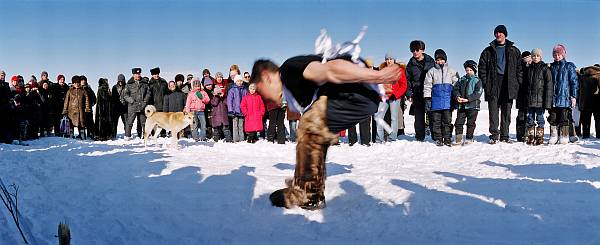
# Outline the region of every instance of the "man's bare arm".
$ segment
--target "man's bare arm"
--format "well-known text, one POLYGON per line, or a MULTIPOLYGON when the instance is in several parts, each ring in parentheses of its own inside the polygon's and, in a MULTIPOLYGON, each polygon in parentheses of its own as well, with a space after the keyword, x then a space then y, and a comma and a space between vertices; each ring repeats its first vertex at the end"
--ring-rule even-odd
POLYGON ((393 83, 400 79, 400 66, 390 66, 378 71, 366 68, 362 68, 351 62, 339 59, 337 60, 333 60, 323 64, 323 63, 316 61, 310 63, 306 68, 303 73, 304 78, 313 81, 318 85, 321 85, 327 82, 339 84, 346 83, 393 83))

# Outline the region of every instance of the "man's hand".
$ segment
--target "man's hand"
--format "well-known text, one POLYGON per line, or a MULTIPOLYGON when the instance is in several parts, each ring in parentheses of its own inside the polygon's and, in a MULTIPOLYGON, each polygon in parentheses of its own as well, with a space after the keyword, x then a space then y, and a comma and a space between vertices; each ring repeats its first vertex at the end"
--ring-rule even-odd
POLYGON ((571 106, 573 109, 576 105, 576 99, 575 98, 571 98, 571 106))
POLYGON ((400 79, 401 76, 400 71, 400 66, 398 65, 391 65, 379 71, 379 78, 375 81, 373 82, 379 83, 392 84, 396 82, 400 79))

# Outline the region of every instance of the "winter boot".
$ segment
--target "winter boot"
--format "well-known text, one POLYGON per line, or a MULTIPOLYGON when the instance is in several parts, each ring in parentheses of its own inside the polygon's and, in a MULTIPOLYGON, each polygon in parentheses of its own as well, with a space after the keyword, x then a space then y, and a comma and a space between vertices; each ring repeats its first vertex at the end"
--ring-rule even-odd
POLYGON ((544 139, 544 128, 542 127, 538 127, 536 130, 535 141, 535 145, 543 145, 544 139))
POLYGON ((455 143, 452 145, 458 146, 462 145, 463 141, 463 135, 461 134, 457 135, 456 136, 455 143))
POLYGON ((535 134, 535 128, 536 127, 532 126, 528 128, 526 134, 528 135, 526 136, 527 140, 526 142, 528 145, 532 145, 534 144, 535 134))
POLYGON ((568 144, 569 142, 569 126, 561 126, 560 129, 560 138, 559 140, 560 144, 568 144))
POLYGON ((550 126, 550 138, 548 142, 549 145, 553 145, 557 143, 558 141, 558 127, 556 126, 550 126))
POLYGON ((450 138, 446 138, 442 141, 444 141, 444 145, 450 147, 452 146, 452 142, 450 138))
POLYGON ((296 206, 310 210, 322 209, 326 206, 324 191, 325 187, 326 169, 325 163, 327 148, 338 141, 338 136, 330 132, 326 124, 326 111, 327 97, 322 96, 311 106, 313 107, 301 117, 297 133, 296 160, 296 165, 293 179, 286 180, 286 188, 275 191, 270 195, 270 199, 273 206, 289 208, 296 206))
POLYGON ((474 139, 472 138, 468 138, 468 136, 464 142, 464 145, 468 145, 474 143, 474 139))

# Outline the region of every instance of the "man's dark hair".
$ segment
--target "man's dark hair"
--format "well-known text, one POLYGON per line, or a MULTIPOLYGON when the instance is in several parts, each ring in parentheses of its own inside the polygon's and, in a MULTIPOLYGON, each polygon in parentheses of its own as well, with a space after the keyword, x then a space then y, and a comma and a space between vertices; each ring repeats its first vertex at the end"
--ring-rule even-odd
POLYGON ((275 63, 270 60, 266 59, 260 59, 254 62, 251 74, 250 83, 254 83, 258 84, 262 81, 261 72, 266 70, 271 72, 275 72, 279 70, 279 68, 275 63))
POLYGON ((208 74, 210 77, 211 74, 209 70, 208 69, 204 69, 202 73, 204 76, 204 74, 208 74))
POLYGON ((419 40, 412 40, 410 44, 410 50, 411 52, 417 50, 425 50, 425 43, 423 41, 419 40))

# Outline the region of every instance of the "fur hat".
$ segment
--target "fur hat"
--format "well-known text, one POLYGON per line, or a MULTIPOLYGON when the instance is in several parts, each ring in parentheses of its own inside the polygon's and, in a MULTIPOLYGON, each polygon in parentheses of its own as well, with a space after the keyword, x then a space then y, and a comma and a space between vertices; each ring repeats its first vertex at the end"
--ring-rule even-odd
POLYGON ((44 76, 44 74, 47 78, 48 76, 48 72, 46 71, 42 71, 41 76, 44 76))
POLYGON ((504 34, 506 38, 507 36, 508 38, 507 29, 504 25, 503 25, 498 25, 494 30, 494 35, 499 32, 504 34))
POLYGON ((541 49, 537 48, 536 48, 532 50, 531 53, 533 55, 537 55, 541 57, 543 57, 543 53, 541 49))
POLYGON ((182 83, 185 79, 183 74, 177 74, 175 77, 175 82, 180 81, 182 81, 182 83))
POLYGON ((566 57, 567 53, 566 47, 562 44, 557 44, 553 49, 553 54, 556 53, 562 55, 564 57, 566 57))
POLYGON ((18 81, 18 76, 12 76, 11 79, 11 81, 18 81))
POLYGON ((389 53, 386 53, 385 58, 385 60, 391 59, 395 60, 394 56, 389 53))
POLYGON ((220 72, 218 72, 214 75, 217 77, 223 77, 223 74, 220 72))
POLYGON ((447 56, 444 50, 440 49, 437 49, 434 54, 435 60, 442 59, 446 61, 447 61, 447 56))
POLYGON ((74 76, 73 76, 71 80, 73 84, 79 84, 80 82, 80 77, 76 75, 74 76))
POLYGON ((158 67, 151 69, 150 70, 151 75, 156 75, 160 74, 160 68, 158 67))
POLYGON ((142 70, 141 68, 132 68, 132 74, 141 74, 142 70))
POLYGON ((86 76, 82 75, 80 77, 80 83, 82 81, 86 81, 87 82, 88 81, 86 76))
POLYGON ((208 78, 207 78, 205 79, 204 80, 204 84, 205 86, 209 85, 213 85, 214 83, 212 79, 208 78))
POLYGON ((0 70, 0 74, 6 75, 6 73, 2 70, 0 70))
POLYGON ((238 74, 236 76, 235 74, 234 81, 234 82, 240 80, 244 81, 243 76, 238 74))

